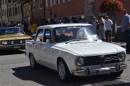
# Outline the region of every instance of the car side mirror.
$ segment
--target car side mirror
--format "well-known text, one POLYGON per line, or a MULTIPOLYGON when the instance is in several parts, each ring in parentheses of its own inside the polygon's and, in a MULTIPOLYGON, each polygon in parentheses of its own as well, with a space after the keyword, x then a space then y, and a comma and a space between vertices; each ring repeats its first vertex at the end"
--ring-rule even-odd
POLYGON ((46 42, 49 43, 50 43, 50 39, 47 39, 46 42))

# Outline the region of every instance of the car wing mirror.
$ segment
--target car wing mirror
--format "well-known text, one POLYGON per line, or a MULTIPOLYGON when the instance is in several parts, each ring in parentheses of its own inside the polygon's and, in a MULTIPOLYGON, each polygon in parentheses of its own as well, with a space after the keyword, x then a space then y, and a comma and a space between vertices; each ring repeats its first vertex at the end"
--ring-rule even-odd
POLYGON ((49 43, 50 43, 50 39, 47 39, 46 42, 49 43))

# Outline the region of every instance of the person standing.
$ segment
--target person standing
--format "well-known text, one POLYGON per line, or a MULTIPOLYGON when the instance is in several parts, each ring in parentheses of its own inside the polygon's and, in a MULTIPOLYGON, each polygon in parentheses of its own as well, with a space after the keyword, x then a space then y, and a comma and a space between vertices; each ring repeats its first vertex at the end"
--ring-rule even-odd
POLYGON ((28 24, 24 21, 22 21, 22 27, 25 33, 28 34, 28 24))
POLYGON ((59 19, 59 24, 63 24, 61 19, 60 21, 59 19))
POLYGON ((106 16, 105 19, 105 24, 106 32, 105 30, 106 41, 108 42, 112 42, 112 27, 113 23, 111 19, 109 19, 109 16, 106 16))
POLYGON ((92 20, 92 24, 96 32, 96 29, 98 21, 94 15, 92 19, 94 20, 92 20))
POLYGON ((37 25, 35 20, 33 20, 33 23, 31 27, 31 33, 34 34, 36 33, 37 25))
POLYGON ((124 36, 126 43, 126 52, 129 53, 130 53, 130 39, 129 41, 130 37, 129 35, 130 33, 130 16, 128 14, 126 9, 123 9, 122 13, 123 13, 122 25, 121 26, 122 28, 122 32, 124 36))
POLYGON ((105 41, 105 29, 106 31, 105 24, 105 19, 104 21, 103 17, 99 16, 98 19, 98 23, 97 24, 99 27, 99 37, 103 40, 101 41, 105 41))

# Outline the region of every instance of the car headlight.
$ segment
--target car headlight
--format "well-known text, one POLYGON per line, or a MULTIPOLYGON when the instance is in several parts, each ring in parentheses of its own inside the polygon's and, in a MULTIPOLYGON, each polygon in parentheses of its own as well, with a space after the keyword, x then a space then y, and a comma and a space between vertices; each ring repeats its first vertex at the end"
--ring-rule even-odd
POLYGON ((76 65, 79 66, 83 66, 84 64, 84 58, 80 57, 77 57, 76 60, 76 65))
POLYGON ((125 53, 122 52, 118 54, 118 57, 119 61, 124 61, 125 59, 125 53))
POLYGON ((24 43, 22 42, 24 41, 20 40, 20 44, 24 43))
POLYGON ((14 41, 11 41, 11 44, 14 44, 14 41))
POLYGON ((1 44, 8 44, 8 42, 6 41, 2 41, 1 44))

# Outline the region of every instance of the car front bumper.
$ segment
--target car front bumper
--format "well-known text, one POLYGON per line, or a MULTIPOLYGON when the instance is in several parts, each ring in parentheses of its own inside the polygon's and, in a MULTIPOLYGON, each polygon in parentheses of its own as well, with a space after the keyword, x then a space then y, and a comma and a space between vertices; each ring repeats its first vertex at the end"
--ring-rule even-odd
POLYGON ((21 49, 25 49, 25 44, 14 44, 12 45, 0 45, 0 50, 12 50, 21 49))
POLYGON ((88 76, 97 75, 101 75, 101 73, 102 75, 101 70, 103 71, 107 71, 106 70, 108 71, 105 73, 103 74, 105 74, 115 73, 120 71, 126 69, 127 65, 127 64, 122 65, 116 64, 114 65, 116 66, 110 66, 98 68, 94 67, 82 67, 85 69, 79 70, 70 71, 72 72, 72 75, 77 76, 88 76), (109 72, 110 73, 108 73, 108 72, 109 72))

